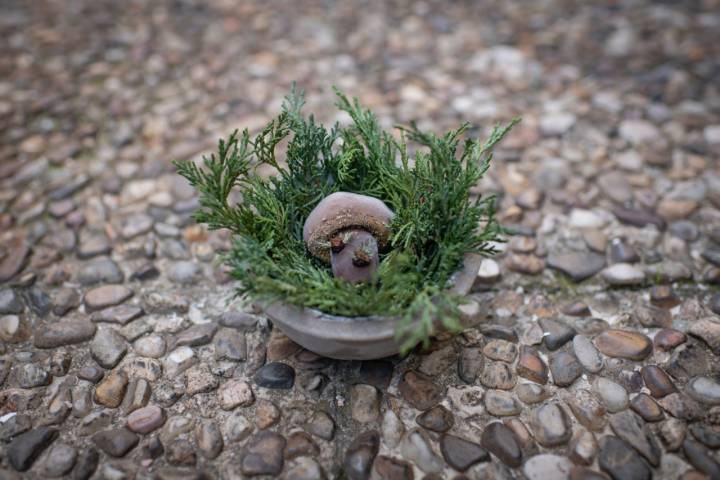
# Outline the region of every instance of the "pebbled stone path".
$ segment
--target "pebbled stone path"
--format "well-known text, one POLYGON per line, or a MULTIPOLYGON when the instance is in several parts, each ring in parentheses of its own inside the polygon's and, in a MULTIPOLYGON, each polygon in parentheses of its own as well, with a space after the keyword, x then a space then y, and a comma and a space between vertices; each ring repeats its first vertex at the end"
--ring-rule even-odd
POLYGON ((715 0, 688 2, 449 2, 156 0, 96 1, 6 0, 0 6, 0 324, 0 478, 93 478, 474 479, 720 479, 720 41, 720 4, 715 0), (231 245, 227 232, 208 232, 189 218, 199 202, 187 184, 173 172, 170 160, 196 158, 237 127, 257 131, 278 109, 293 80, 308 92, 308 109, 324 122, 348 120, 333 109, 332 84, 374 108, 385 126, 416 121, 439 132, 466 120, 478 126, 471 133, 484 136, 494 123, 522 114, 523 122, 506 138, 478 192, 497 194, 500 220, 515 233, 495 258, 484 260, 469 298, 467 330, 455 338, 438 338, 428 350, 373 362, 342 362, 319 357, 288 340, 258 310, 230 301, 234 283, 216 258, 231 245))

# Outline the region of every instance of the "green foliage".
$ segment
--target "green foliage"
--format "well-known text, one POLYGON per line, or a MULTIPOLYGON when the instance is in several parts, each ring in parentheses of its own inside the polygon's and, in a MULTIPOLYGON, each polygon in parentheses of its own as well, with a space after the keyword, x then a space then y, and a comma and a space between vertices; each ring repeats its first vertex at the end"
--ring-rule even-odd
POLYGON ((427 343, 439 324, 449 330, 459 330, 457 300, 445 291, 451 275, 459 268, 465 253, 493 254, 492 241, 497 241, 502 231, 494 216, 494 197, 475 197, 469 192, 489 168, 493 148, 519 119, 504 127, 496 126, 488 140, 460 139, 468 128, 467 124, 442 136, 420 131, 414 124, 402 129, 400 142, 381 128, 375 116, 337 90, 338 107, 349 114, 354 124, 344 129, 337 124, 328 129, 300 113, 305 99, 293 89, 283 104, 282 113, 252 139, 247 131, 233 133, 226 141, 220 140, 217 153, 203 159, 202 168, 191 162, 176 163, 177 169, 200 193, 200 208, 194 217, 212 229, 227 228, 235 234, 233 248, 224 258, 239 283, 237 295, 261 302, 283 301, 343 316, 400 315, 396 335, 405 353, 420 342, 427 343), (382 256, 375 282, 355 285, 333 278, 329 267, 308 255, 301 236, 305 219, 321 199, 337 190, 359 193, 380 198, 394 211, 390 252, 382 256), (269 179, 261 178, 254 169, 263 163, 274 167, 277 173, 269 179), (287 138, 284 162, 276 158, 277 145, 287 138), (243 200, 231 205, 229 198, 235 187, 243 200), (406 141, 420 146, 411 160, 406 141))

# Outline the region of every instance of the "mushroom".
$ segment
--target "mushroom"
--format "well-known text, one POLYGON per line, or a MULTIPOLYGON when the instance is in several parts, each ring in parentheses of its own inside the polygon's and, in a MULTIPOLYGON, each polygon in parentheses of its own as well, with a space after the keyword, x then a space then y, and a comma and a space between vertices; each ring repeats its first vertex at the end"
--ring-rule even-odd
POLYGON ((394 214, 382 201, 376 198, 347 192, 336 192, 323 199, 308 216, 303 229, 303 239, 311 254, 332 266, 333 275, 352 283, 366 282, 371 280, 379 264, 378 252, 386 249, 389 243, 389 225, 394 214))

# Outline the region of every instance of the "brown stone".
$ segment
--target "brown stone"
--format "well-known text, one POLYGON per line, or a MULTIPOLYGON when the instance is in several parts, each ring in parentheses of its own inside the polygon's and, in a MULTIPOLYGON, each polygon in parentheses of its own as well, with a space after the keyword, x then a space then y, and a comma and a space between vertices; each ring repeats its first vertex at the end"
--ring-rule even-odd
POLYGON ((587 389, 580 389, 575 392, 566 396, 565 401, 574 415, 581 424, 590 430, 601 432, 606 424, 606 415, 607 411, 604 405, 587 389))
POLYGON ((654 346, 659 349, 666 351, 671 350, 680 345, 686 342, 687 339, 685 334, 677 330, 671 329, 662 329, 656 333, 653 339, 654 346))
POLYGON ((644 382, 650 391, 653 397, 660 398, 677 391, 676 387, 664 370, 655 365, 648 365, 643 367, 641 371, 644 382))
POLYGON ((4 245, 5 249, 8 254, 0 258, 0 283, 8 281, 21 271, 25 265, 30 252, 30 248, 25 239, 20 236, 15 236, 4 245))
POLYGON ((511 467, 519 467, 522 462, 522 452, 512 431, 501 422, 495 422, 487 425, 481 437, 481 445, 488 451, 497 457, 502 462, 511 467))
POLYGON ((508 390, 513 389, 517 382, 517 378, 511 367, 507 364, 503 362, 487 362, 480 377, 480 383, 486 387, 504 390, 508 390))
POLYGON ((608 330, 598 335, 595 339, 595 346, 604 354, 611 357, 622 358, 639 361, 647 357, 652 352, 652 344, 649 338, 642 333, 620 330, 608 330))
POLYGON ((448 431, 454 424, 454 418, 451 412, 441 405, 438 405, 420 414, 416 418, 416 422, 421 426, 429 430, 442 433, 448 431))
POLYGON ((122 370, 112 372, 95 388, 94 401, 109 408, 117 408, 122 402, 128 383, 128 375, 122 370))
POLYGON ((268 431, 262 431, 249 440, 244 453, 241 463, 241 470, 243 474, 248 476, 263 475, 269 475, 276 476, 280 474, 283 468, 284 463, 283 458, 283 451, 286 445, 286 440, 280 435, 276 433, 268 431))
POLYGON ((526 346, 521 346, 520 355, 516 369, 517 375, 521 377, 526 378, 537 383, 546 384, 548 380, 548 367, 535 350, 526 346))
POLYGON ((439 403, 442 399, 442 390, 431 378, 413 370, 405 372, 399 385, 399 391, 403 398, 415 408, 419 410, 426 410, 439 403))
POLYGON ((318 456, 320 452, 319 448, 310 435, 304 432, 300 431, 292 433, 288 436, 286 445, 284 451, 284 457, 287 459, 292 459, 301 456, 309 456, 314 457, 318 456))
POLYGON ((469 440, 458 437, 454 435, 443 435, 440 440, 440 446, 442 454, 448 464, 457 471, 465 471, 473 465, 480 462, 489 461, 489 454, 479 445, 469 440))
POLYGON ((137 433, 146 434, 151 432, 162 426, 165 421, 165 414, 162 408, 152 405, 135 410, 129 415, 127 421, 127 426, 129 430, 137 433))
POLYGON ((672 288, 666 285, 658 285, 651 288, 650 293, 650 300, 652 304, 663 309, 671 309, 683 302, 672 289, 672 288))
POLYGON ((405 461, 395 458, 383 455, 380 455, 376 457, 373 467, 374 472, 380 480, 414 480, 413 468, 411 464, 405 461))
POLYGON ((122 285, 105 285, 88 290, 84 297, 84 302, 88 311, 94 311, 120 304, 133 296, 133 291, 122 285))
POLYGON ((631 409, 643 418, 646 422, 656 422, 661 420, 664 418, 664 414, 661 408, 653 398, 643 393, 640 393, 631 399, 630 404, 631 409))

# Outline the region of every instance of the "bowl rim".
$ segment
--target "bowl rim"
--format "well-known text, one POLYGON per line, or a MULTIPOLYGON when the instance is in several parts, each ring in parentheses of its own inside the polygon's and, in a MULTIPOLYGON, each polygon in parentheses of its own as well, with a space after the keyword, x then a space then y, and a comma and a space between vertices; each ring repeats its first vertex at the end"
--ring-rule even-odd
MULTIPOLYGON (((287 324, 294 330, 300 330, 305 334, 320 338, 345 341, 360 340, 360 334, 363 341, 384 340, 390 336, 394 337, 395 325, 400 318, 399 315, 388 316, 380 315, 353 317, 329 314, 314 308, 294 305, 283 302, 275 302, 264 306, 264 312, 282 331, 287 324), (348 327, 346 328, 331 328, 333 327, 348 327)), ((481 263, 484 257, 474 253, 464 255, 462 266, 450 278, 451 285, 446 291, 462 296, 469 293, 474 283, 481 263)))

